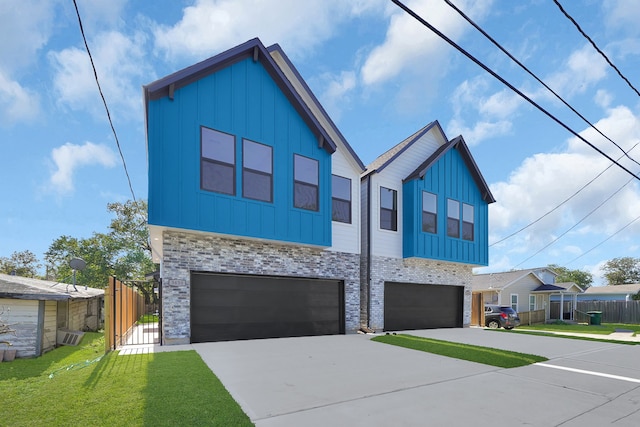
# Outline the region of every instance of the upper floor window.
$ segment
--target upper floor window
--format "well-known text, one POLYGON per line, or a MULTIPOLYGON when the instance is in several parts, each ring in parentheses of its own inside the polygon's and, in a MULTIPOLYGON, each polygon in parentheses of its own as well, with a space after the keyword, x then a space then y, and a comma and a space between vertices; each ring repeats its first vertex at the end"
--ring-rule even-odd
POLYGON ((243 168, 242 185, 243 197, 268 202, 273 202, 273 147, 244 139, 243 142, 243 168))
POLYGON ((306 157, 300 155, 294 154, 294 207, 308 210, 319 211, 319 161, 306 157))
POLYGON ((383 187, 380 187, 380 228, 386 230, 397 231, 397 191, 383 187))
POLYGON ((462 223, 462 238, 465 240, 474 241, 474 206, 464 203, 463 202, 462 223))
POLYGON ((424 191, 422 193, 422 231, 430 233, 437 234, 437 197, 435 194, 424 191))
POLYGON ((332 220, 338 222, 351 223, 351 180, 340 176, 332 175, 332 220))
POLYGON ((449 199, 447 201, 447 234, 449 237, 460 238, 460 202, 455 200, 449 199))
POLYGON ((235 136, 213 130, 205 127, 201 127, 201 188, 205 190, 234 195, 235 193, 235 136))

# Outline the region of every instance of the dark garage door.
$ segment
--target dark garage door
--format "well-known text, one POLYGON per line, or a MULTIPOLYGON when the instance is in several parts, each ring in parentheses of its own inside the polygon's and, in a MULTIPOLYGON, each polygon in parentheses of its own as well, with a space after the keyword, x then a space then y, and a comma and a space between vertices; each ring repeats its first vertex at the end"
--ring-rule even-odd
POLYGON ((342 281, 320 280, 298 278, 192 273, 191 280, 191 341, 195 343, 247 339, 323 335, 344 333, 344 287, 342 281))
POLYGON ((384 329, 387 331, 455 327, 462 327, 462 318, 464 287, 457 286, 386 282, 385 281, 384 296, 384 329))

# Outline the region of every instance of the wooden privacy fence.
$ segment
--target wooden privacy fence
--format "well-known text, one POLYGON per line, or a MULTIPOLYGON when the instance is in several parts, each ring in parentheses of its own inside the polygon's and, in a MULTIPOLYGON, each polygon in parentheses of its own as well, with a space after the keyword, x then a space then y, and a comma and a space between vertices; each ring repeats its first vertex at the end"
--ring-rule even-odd
POLYGON ((143 296, 134 288, 125 285, 114 277, 110 277, 108 286, 105 292, 105 341, 106 351, 112 350, 126 343, 128 338, 133 332, 136 326, 136 322, 145 311, 145 301, 143 296))
POLYGON ((519 317, 522 325, 531 325, 536 324, 545 323, 546 320, 545 311, 544 309, 540 310, 537 310, 525 312, 518 312, 519 317))
POLYGON ((602 312, 601 323, 617 323, 640 324, 640 301, 633 300, 631 301, 578 301, 575 319, 579 322, 589 322, 590 317, 587 313, 590 311, 598 311, 602 312))

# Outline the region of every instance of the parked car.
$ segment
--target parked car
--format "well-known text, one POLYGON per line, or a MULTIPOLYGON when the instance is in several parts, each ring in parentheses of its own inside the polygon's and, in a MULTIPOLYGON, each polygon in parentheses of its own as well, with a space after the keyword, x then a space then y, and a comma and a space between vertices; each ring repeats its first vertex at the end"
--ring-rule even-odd
POLYGON ((520 320, 516 311, 512 308, 507 306, 489 305, 485 305, 485 323, 486 327, 494 329, 501 327, 508 329, 512 329, 520 325, 520 320))

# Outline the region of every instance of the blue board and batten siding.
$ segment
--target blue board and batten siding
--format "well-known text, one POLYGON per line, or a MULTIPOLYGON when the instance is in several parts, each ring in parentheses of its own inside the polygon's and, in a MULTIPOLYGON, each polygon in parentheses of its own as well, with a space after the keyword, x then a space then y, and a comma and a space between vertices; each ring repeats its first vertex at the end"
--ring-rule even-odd
POLYGON ((154 225, 323 246, 331 246, 331 155, 319 146, 317 138, 259 61, 255 62, 249 58, 233 64, 175 91, 173 101, 167 97, 149 101, 148 108, 149 173, 149 224, 154 225), (235 196, 202 190, 200 186, 200 135, 202 126, 235 136, 235 196), (273 147, 273 203, 242 198, 242 138, 273 147), (319 161, 319 208, 318 212, 293 208, 294 174, 294 153, 319 161))
POLYGON ((403 254, 405 258, 414 257, 425 258, 479 265, 488 265, 488 203, 484 200, 478 187, 458 150, 452 148, 429 168, 423 178, 417 178, 403 183, 403 254), (447 198, 474 206, 474 241, 469 241, 447 236, 447 198), (437 195, 437 234, 422 231, 422 194, 423 190, 437 195))

